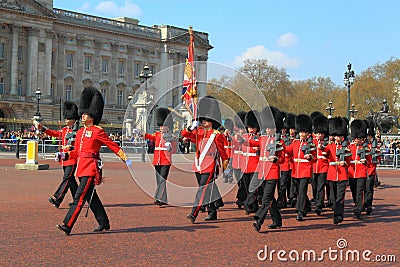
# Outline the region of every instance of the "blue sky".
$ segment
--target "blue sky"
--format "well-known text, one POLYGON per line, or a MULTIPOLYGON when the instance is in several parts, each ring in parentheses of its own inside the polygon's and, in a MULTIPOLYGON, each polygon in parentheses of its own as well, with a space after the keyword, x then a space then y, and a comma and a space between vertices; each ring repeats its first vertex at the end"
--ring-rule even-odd
POLYGON ((315 77, 329 77, 338 85, 343 85, 343 74, 346 70, 347 65, 350 61, 356 74, 374 65, 386 62, 390 57, 400 58, 400 0, 346 0, 273 0, 233 1, 219 0, 186 1, 178 0, 174 1, 156 0, 151 1, 125 0, 101 1, 87 0, 77 1, 53 0, 54 7, 108 18, 126 16, 139 19, 141 25, 149 26, 165 24, 185 28, 191 25, 195 30, 209 33, 210 44, 215 47, 209 52, 209 61, 228 65, 236 68, 240 67, 244 59, 256 59, 265 58, 273 65, 284 68, 292 80, 303 80, 315 77))

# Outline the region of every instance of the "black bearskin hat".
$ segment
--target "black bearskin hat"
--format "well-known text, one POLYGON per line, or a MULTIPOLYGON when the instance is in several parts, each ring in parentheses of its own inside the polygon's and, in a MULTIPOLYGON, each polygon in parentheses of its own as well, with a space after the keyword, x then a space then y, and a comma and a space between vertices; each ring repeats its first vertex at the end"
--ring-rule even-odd
POLYGON ((312 133, 312 121, 309 115, 305 114, 300 114, 296 116, 295 124, 295 128, 297 132, 303 132, 301 131, 312 133))
POLYGON ((224 124, 225 125, 223 125, 225 129, 227 129, 231 132, 233 132, 233 127, 234 125, 232 120, 228 118, 226 120, 225 118, 224 124))
POLYGON ((201 120, 206 120, 212 122, 212 128, 214 129, 218 129, 221 125, 221 114, 219 104, 217 100, 214 97, 210 96, 206 96, 202 98, 201 98, 198 105, 198 119, 201 124, 201 120))
POLYGON ((78 111, 78 107, 74 102, 70 101, 65 101, 63 107, 63 115, 64 119, 73 120, 79 120, 80 116, 79 118, 78 111))
POLYGON ((291 129, 295 129, 295 116, 296 118, 295 114, 291 113, 285 113, 284 124, 284 126, 282 126, 288 130, 291 129))
POLYGON ((319 111, 315 111, 311 113, 310 116, 311 120, 315 120, 313 119, 317 116, 322 116, 320 115, 324 116, 322 115, 324 114, 319 111))
POLYGON ((245 119, 245 126, 248 128, 256 128, 260 129, 259 122, 259 112, 256 110, 251 110, 246 114, 245 119))
POLYGON ((173 130, 173 123, 172 114, 168 108, 165 108, 161 107, 156 110, 156 122, 158 126, 166 126, 170 129, 168 130, 173 130))
POLYGON ((248 114, 244 111, 238 111, 234 117, 234 124, 236 127, 240 129, 244 129, 245 127, 244 123, 246 114, 248 114))
POLYGON ((367 135, 375 136, 375 124, 372 120, 366 119, 368 120, 365 120, 368 126, 367 133, 367 135))
POLYGON ((313 132, 315 133, 319 133, 327 135, 329 134, 328 118, 321 114, 322 115, 317 115, 312 119, 313 125, 313 132))
POLYGON ((265 129, 266 128, 276 128, 276 131, 281 131, 283 127, 284 121, 284 116, 282 112, 277 108, 273 106, 267 106, 262 109, 262 110, 260 114, 261 128, 265 129))
POLYGON ((79 111, 80 116, 81 118, 82 114, 87 114, 89 115, 94 119, 93 122, 94 125, 98 125, 100 122, 102 118, 104 107, 104 100, 102 95, 98 89, 92 86, 88 86, 83 89, 83 90, 80 97, 80 102, 79 111))
POLYGON ((352 121, 350 127, 351 131, 350 134, 352 138, 365 138, 367 137, 367 133, 368 125, 366 121, 360 119, 356 119, 352 121))
POLYGON ((339 117, 335 117, 328 120, 329 127, 329 134, 332 136, 342 136, 347 137, 348 133, 348 126, 347 121, 343 118, 339 117))

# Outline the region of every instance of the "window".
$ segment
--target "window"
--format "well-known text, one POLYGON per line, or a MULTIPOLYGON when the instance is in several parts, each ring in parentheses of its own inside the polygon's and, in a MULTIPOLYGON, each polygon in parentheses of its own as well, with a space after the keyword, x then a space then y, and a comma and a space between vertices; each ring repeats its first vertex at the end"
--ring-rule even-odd
POLYGON ((55 84, 53 80, 50 85, 50 96, 53 96, 54 94, 54 86, 55 84))
POLYGON ((107 58, 102 58, 102 72, 104 73, 108 73, 108 69, 109 59, 107 58))
POLYGON ((91 56, 85 56, 85 71, 91 71, 91 56))
POLYGON ((73 54, 69 53, 67 53, 66 58, 66 66, 68 69, 72 69, 73 67, 73 54))
POLYGON ((140 71, 140 63, 134 63, 134 77, 139 77, 140 71))
POLYGON ((55 66, 54 62, 55 64, 55 51, 52 51, 51 60, 51 66, 55 67, 53 66, 55 66))
POLYGON ((0 59, 4 59, 5 53, 5 44, 4 43, 0 43, 0 59))
POLYGON ((17 95, 21 96, 22 94, 22 80, 20 79, 18 79, 17 84, 17 95))
POLYGON ((120 90, 118 90, 117 95, 117 106, 123 106, 124 104, 124 91, 120 90))
POLYGON ((101 89, 101 92, 103 96, 104 102, 106 105, 107 101, 107 90, 105 89, 101 89))
POLYGON ((122 60, 120 60, 118 64, 118 73, 120 76, 124 75, 124 63, 126 63, 122 60))
POLYGON ((4 94, 4 78, 2 77, 0 77, 0 94, 4 94))
POLYGON ((18 46, 18 61, 21 62, 23 61, 23 47, 22 46, 18 46))
POLYGON ((154 76, 155 70, 155 66, 150 65, 149 68, 150 74, 151 72, 154 76))
POLYGON ((67 101, 71 101, 72 99, 72 85, 66 85, 65 92, 66 90, 65 95, 67 101))

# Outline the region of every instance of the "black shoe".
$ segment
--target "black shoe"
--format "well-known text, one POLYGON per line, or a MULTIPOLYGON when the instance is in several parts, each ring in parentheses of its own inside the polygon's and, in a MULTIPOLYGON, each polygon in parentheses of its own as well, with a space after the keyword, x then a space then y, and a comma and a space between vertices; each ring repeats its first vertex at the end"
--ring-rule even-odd
POLYGON ((239 209, 243 209, 244 207, 243 202, 241 200, 237 200, 236 202, 236 206, 237 205, 239 209))
POLYGON ((297 221, 304 221, 304 217, 302 212, 298 212, 298 214, 296 218, 297 221))
POLYGON ((261 228, 261 225, 258 220, 257 220, 253 222, 253 226, 255 230, 255 231, 260 232, 261 228))
POLYGON ((291 207, 294 208, 296 207, 297 199, 292 199, 291 203, 291 207))
POLYGON ((361 212, 357 210, 355 211, 354 212, 354 216, 352 216, 356 219, 360 219, 361 215, 361 212))
POLYGON ((213 212, 209 214, 208 215, 204 220, 207 221, 213 220, 217 220, 217 213, 215 212, 213 212))
POLYGON ((200 208, 200 212, 203 212, 201 213, 206 212, 206 206, 201 206, 200 208))
POLYGON ((307 207, 309 208, 306 208, 304 213, 304 217, 306 217, 309 212, 311 212, 311 207, 307 207))
POLYGON ((60 224, 56 225, 57 228, 65 233, 65 235, 69 235, 71 231, 71 228, 63 224, 61 225, 60 224))
POLYGON ((369 206, 366 210, 366 215, 370 215, 372 212, 372 208, 370 207, 369 206))
POLYGON ((214 202, 216 203, 214 204, 216 209, 217 209, 224 206, 224 202, 223 202, 222 198, 220 198, 214 202))
POLYGON ((100 225, 98 227, 93 229, 93 232, 100 232, 104 230, 110 230, 110 225, 104 225, 106 226, 100 225))
POLYGON ((338 216, 334 216, 333 223, 336 225, 342 222, 343 221, 343 217, 339 215, 338 216))
POLYGON ((50 197, 49 200, 50 203, 57 208, 59 208, 60 204, 59 202, 52 197, 50 197))
POLYGON ((322 210, 323 209, 318 208, 317 207, 315 211, 318 216, 321 216, 322 210))
POLYGON ((275 229, 281 227, 282 227, 282 222, 278 223, 273 222, 272 224, 268 225, 268 228, 271 229, 275 229))
POLYGON ((190 214, 186 216, 188 217, 187 218, 192 222, 190 223, 195 223, 196 217, 194 215, 190 214))

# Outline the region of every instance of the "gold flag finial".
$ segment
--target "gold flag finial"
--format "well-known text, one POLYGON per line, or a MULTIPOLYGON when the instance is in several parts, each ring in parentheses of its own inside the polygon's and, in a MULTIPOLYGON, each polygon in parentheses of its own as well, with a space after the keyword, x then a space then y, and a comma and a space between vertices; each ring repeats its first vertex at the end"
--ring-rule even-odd
POLYGON ((192 26, 189 26, 189 34, 192 35, 193 34, 193 30, 192 26))

